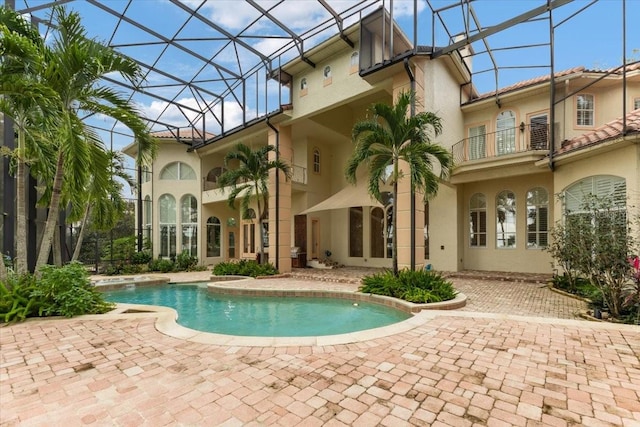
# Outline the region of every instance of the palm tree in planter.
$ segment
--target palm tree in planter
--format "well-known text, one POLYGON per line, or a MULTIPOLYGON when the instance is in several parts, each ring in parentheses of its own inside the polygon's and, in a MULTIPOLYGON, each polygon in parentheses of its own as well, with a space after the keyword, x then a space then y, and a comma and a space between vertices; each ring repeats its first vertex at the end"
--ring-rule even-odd
POLYGON ((412 192, 419 191, 426 197, 434 196, 438 191, 439 179, 447 177, 453 165, 452 156, 444 147, 431 143, 431 132, 436 136, 442 132, 441 120, 436 114, 429 112, 420 112, 411 117, 408 113, 408 109, 415 100, 415 93, 403 91, 399 95, 394 106, 383 103, 375 103, 369 109, 371 117, 356 123, 352 130, 352 138, 355 144, 354 152, 348 161, 345 174, 348 181, 355 184, 357 168, 362 164, 366 165, 369 177, 368 192, 377 199, 381 200, 380 184, 384 181, 392 185, 393 212, 392 229, 392 259, 394 276, 398 274, 397 248, 397 210, 398 182, 404 175, 400 168, 400 161, 406 162, 409 169, 412 192), (440 170, 439 177, 433 172, 434 166, 438 166, 440 170))
POLYGON ((143 76, 140 66, 99 41, 89 38, 77 12, 68 12, 62 7, 53 7, 52 18, 55 30, 44 75, 45 83, 55 91, 59 99, 59 121, 55 129, 54 140, 57 150, 55 174, 51 188, 50 204, 36 264, 36 270, 47 262, 51 249, 53 237, 63 194, 67 194, 71 203, 77 202, 74 195, 83 195, 91 179, 92 147, 106 151, 106 147, 95 132, 86 125, 82 118, 95 114, 99 114, 116 119, 131 130, 139 146, 137 163, 148 163, 155 153, 155 143, 148 133, 146 123, 134 105, 121 94, 111 88, 101 84, 101 78, 116 72, 126 81, 136 87, 141 83, 143 76))
POLYGON ((264 264, 264 231, 261 223, 266 217, 268 211, 267 207, 269 195, 268 188, 269 171, 274 170, 283 172, 288 180, 291 176, 291 169, 289 165, 280 159, 268 160, 269 153, 277 151, 273 145, 262 146, 254 150, 245 144, 239 143, 234 150, 229 152, 224 159, 226 170, 217 180, 221 187, 230 187, 230 192, 227 201, 230 208, 235 208, 236 198, 241 197, 241 211, 245 216, 249 210, 251 199, 255 198, 258 216, 258 224, 260 240, 259 248, 260 262, 264 264), (239 163, 237 167, 230 167, 235 160, 239 163))

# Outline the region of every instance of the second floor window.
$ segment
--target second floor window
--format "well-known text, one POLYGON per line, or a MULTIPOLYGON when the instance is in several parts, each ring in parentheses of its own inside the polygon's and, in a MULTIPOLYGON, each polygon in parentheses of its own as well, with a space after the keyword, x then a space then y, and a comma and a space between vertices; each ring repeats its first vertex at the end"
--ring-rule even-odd
POLYGON ((195 180, 196 176, 195 172, 190 166, 185 163, 181 162, 174 162, 169 164, 163 168, 160 174, 160 180, 195 180))
POLYGON ((317 148, 313 150, 313 172, 317 174, 321 173, 320 172, 320 155, 319 148, 318 150, 317 148))
POLYGON ((576 98, 576 126, 594 126, 594 99, 593 95, 585 94, 579 94, 576 98))
POLYGON ((469 140, 468 138, 469 146, 468 148, 469 152, 469 160, 473 160, 483 158, 486 156, 486 144, 485 140, 486 136, 486 128, 484 124, 479 126, 469 128, 469 140))

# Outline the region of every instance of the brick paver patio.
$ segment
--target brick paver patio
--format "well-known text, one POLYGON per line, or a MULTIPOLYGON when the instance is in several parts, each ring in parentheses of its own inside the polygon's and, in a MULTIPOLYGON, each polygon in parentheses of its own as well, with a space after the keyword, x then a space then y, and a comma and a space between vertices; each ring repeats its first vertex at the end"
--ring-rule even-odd
MULTIPOLYGON (((457 287, 469 296, 469 305, 458 312, 438 312, 432 320, 406 332, 362 342, 331 346, 233 347, 187 341, 158 333, 154 318, 133 316, 111 319, 94 316, 74 319, 36 320, 0 328, 0 425, 120 425, 127 426, 196 425, 241 425, 362 426, 443 425, 460 426, 607 425, 640 426, 640 327, 570 320, 582 306, 577 300, 560 296, 535 283, 490 282, 455 278, 457 287)), ((305 283, 301 279, 281 279, 305 283)))

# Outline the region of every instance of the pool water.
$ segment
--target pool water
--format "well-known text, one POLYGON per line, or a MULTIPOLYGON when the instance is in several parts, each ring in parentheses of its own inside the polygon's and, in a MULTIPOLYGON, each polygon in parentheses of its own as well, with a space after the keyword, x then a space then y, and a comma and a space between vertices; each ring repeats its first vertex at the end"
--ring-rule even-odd
POLYGON ((380 305, 340 299, 295 297, 259 297, 211 294, 205 286, 191 285, 167 285, 131 288, 105 292, 106 300, 114 302, 164 306, 176 309, 178 313, 178 323, 189 328, 206 332, 243 336, 291 337, 332 335, 364 330, 389 325, 412 317, 409 313, 380 305))

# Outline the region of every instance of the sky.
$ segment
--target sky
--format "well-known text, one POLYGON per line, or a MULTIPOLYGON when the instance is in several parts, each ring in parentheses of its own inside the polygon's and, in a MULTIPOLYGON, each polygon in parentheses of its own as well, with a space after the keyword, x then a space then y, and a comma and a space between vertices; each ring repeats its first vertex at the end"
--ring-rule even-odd
MULTIPOLYGON (((132 99, 145 116, 171 125, 186 126, 185 116, 196 118, 194 111, 209 106, 210 110, 204 117, 207 131, 219 133, 223 110, 226 130, 242 123, 263 115, 288 102, 288 94, 273 80, 265 79, 267 69, 259 54, 274 58, 272 66, 276 68, 300 54, 298 48, 292 44, 288 33, 249 4, 238 0, 182 0, 182 8, 168 0, 109 0, 101 2, 103 9, 82 0, 68 2, 66 7, 79 12, 90 36, 110 43, 122 52, 159 71, 147 74, 145 88, 164 99, 137 94, 132 99), (170 79, 163 71, 186 80, 196 79, 200 91, 190 91, 170 79), (191 18, 183 8, 197 10, 203 17, 223 29, 218 32, 201 20, 191 18), (234 74, 248 75, 245 94, 237 82, 228 80, 234 74), (195 52, 197 57, 163 41, 176 38, 179 45, 195 52), (222 31, 237 37, 242 43, 234 45, 228 43, 222 31), (120 20, 105 12, 105 7, 125 16, 120 20), (168 104, 173 99, 183 106, 182 110, 168 104), (213 56, 220 67, 216 69, 208 60, 213 56), (136 28, 136 24, 146 26, 148 33, 136 28), (227 93, 222 101, 213 95, 227 93)), ((618 66, 622 63, 622 6, 626 6, 626 56, 640 60, 640 0, 576 0, 553 11, 555 71, 582 65, 588 68, 601 69, 618 66)), ((537 76, 548 74, 551 60, 548 13, 542 19, 510 28, 489 37, 487 42, 500 69, 496 73, 483 42, 474 42, 473 81, 480 94, 537 76), (513 49, 524 44, 531 47, 513 49)), ((447 46, 450 36, 463 32, 469 15, 466 8, 453 7, 439 14, 447 28, 437 18, 432 26, 432 15, 425 0, 394 0, 393 16, 410 40, 417 34, 417 45, 447 46), (414 29, 414 7, 417 11, 417 29, 414 29)), ((305 50, 336 34, 337 27, 326 10, 316 0, 257 0, 256 4, 303 38, 305 50), (308 31, 318 25, 319 29, 315 34, 308 31)), ((492 26, 539 6, 546 4, 546 0, 475 0, 471 4, 483 28, 492 26)), ((362 14, 370 13, 381 5, 390 10, 391 0, 327 0, 332 7, 345 18, 345 27, 356 22, 362 14)), ((121 125, 103 117, 91 117, 90 124, 124 133, 102 133, 107 146, 119 150, 133 140, 121 125)), ((41 0, 15 0, 17 10, 47 4, 41 0)), ((452 0, 430 0, 434 8, 443 8, 456 2, 452 0)), ((48 9, 34 11, 35 16, 47 20, 48 9)), ((155 125, 153 129, 166 131, 166 126, 155 125)), ((475 34, 477 27, 470 25, 470 34, 475 34)))

